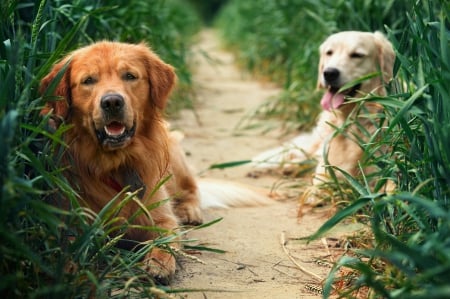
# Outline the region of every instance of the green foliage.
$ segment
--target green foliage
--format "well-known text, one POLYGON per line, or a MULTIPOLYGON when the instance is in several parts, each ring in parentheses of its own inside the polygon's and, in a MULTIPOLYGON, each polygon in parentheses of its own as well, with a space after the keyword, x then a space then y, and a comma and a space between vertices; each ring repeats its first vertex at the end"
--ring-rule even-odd
MULTIPOLYGON (((151 277, 141 267, 142 257, 155 246, 167 248, 175 237, 171 235, 145 244, 135 252, 120 249, 115 246, 129 225, 117 216, 117 208, 111 205, 104 208, 98 215, 78 205, 78 196, 64 176, 57 162, 65 146, 60 136, 70 127, 62 126, 55 132, 50 133, 46 125, 47 121, 38 115, 42 104, 38 89, 40 79, 46 74, 54 63, 70 50, 95 40, 108 39, 137 42, 148 41, 163 58, 176 66, 180 70, 182 85, 191 85, 186 61, 189 38, 196 31, 195 22, 196 18, 183 1, 154 1, 147 3, 136 1, 106 3, 102 1, 1 1, 0 6, 0 163, 1 170, 0 225, 0 292, 4 298, 97 298, 122 297, 153 298, 163 291, 158 289, 151 277), (63 197, 74 207, 69 211, 58 208, 63 197), (194 26, 187 26, 182 22, 188 18, 194 26)), ((122 204, 134 199, 130 194, 122 204)))
POLYGON ((228 0, 210 0, 206 1, 202 0, 188 0, 196 9, 200 14, 206 25, 210 25, 216 16, 216 15, 220 9, 228 0))
MULTIPOLYGON (((346 30, 350 30, 373 31, 377 30, 381 31, 385 31, 385 26, 389 27, 391 31, 397 34, 401 34, 408 21, 405 13, 411 10, 412 5, 412 1, 384 0, 342 0, 334 1, 326 0, 323 5, 332 6, 332 13, 331 17, 335 25, 335 30, 341 31, 346 30)), ((321 17, 325 17, 323 13, 321 17)))

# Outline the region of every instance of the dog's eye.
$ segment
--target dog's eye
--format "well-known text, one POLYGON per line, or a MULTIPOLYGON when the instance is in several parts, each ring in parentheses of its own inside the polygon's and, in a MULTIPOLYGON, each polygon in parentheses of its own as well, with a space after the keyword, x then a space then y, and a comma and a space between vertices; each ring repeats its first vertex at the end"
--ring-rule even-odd
POLYGON ((84 85, 91 85, 95 83, 97 81, 92 77, 90 76, 88 77, 84 79, 83 79, 81 83, 84 85))
POLYGON ((363 58, 364 56, 364 54, 356 52, 354 52, 350 54, 350 57, 353 58, 363 58))
POLYGON ((128 81, 132 81, 137 79, 137 77, 133 74, 128 72, 124 74, 123 79, 128 81))
POLYGON ((326 55, 329 56, 330 56, 334 53, 333 52, 332 50, 328 50, 327 52, 326 50, 326 55))

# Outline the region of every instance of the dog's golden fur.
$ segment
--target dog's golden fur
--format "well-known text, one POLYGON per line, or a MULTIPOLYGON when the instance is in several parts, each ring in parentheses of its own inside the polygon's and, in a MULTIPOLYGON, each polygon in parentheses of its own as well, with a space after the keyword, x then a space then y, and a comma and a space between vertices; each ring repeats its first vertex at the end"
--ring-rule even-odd
MULTIPOLYGON (((61 120, 73 126, 64 135, 64 140, 68 146, 64 159, 68 167, 66 174, 68 179, 78 191, 82 202, 97 213, 128 184, 137 190, 142 189, 139 193, 139 199, 145 206, 174 197, 172 202, 150 210, 151 217, 147 217, 145 213, 140 213, 132 224, 147 226, 155 225, 171 232, 179 226, 179 222, 197 224, 202 222, 196 181, 189 171, 182 152, 175 137, 171 135, 161 114, 176 80, 174 69, 163 61, 144 44, 136 45, 104 41, 76 50, 60 61, 41 82, 41 92, 47 95, 47 103, 41 114, 52 113, 52 124, 56 127, 61 120), (155 191, 157 184, 168 175, 174 175, 168 182, 155 191), (54 91, 48 90, 59 75, 63 74, 54 91), (49 94, 62 98, 56 101, 49 94)), ((153 249, 147 256, 150 273, 162 279, 166 279, 174 273, 176 265, 174 257, 170 253, 160 249, 153 249)), ((138 241, 147 241, 158 237, 158 233, 140 229, 129 229, 126 234, 126 238, 138 241)), ((138 204, 131 202, 120 209, 120 216, 126 221, 140 209, 138 204)))
MULTIPOLYGON (((384 86, 392 77, 395 55, 391 43, 380 33, 347 31, 331 35, 320 45, 320 60, 318 68, 318 88, 326 89, 321 101, 323 110, 313 131, 299 136, 282 146, 263 153, 252 159, 257 163, 256 167, 265 168, 284 167, 284 171, 290 171, 295 167, 295 163, 302 161, 307 157, 314 157, 319 161, 313 177, 313 182, 316 186, 327 180, 326 165, 333 165, 355 176, 358 171, 358 161, 362 158, 363 151, 354 138, 367 139, 364 134, 375 132, 371 119, 353 115, 357 103, 345 101, 348 97, 353 98, 364 97, 370 94, 386 95, 384 86), (365 76, 376 73, 380 73, 345 90, 340 90, 348 84, 356 81, 365 76), (336 134, 336 128, 342 128, 350 116, 358 123, 345 127, 343 132, 336 134), (364 127, 366 133, 360 131, 358 127, 364 127), (328 161, 323 158, 325 153, 328 161)), ((364 114, 368 115, 373 114, 380 109, 378 105, 371 103, 367 103, 363 105, 364 114)))

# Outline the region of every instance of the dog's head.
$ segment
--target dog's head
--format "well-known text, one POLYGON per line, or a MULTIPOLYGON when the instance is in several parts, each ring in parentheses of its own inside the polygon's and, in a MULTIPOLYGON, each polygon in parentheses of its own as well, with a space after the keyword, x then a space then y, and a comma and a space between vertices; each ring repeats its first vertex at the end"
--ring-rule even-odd
POLYGON ((104 41, 76 50, 56 64, 47 76, 42 80, 40 89, 41 93, 60 97, 59 100, 49 100, 41 113, 46 114, 52 111, 53 115, 63 119, 77 128, 79 134, 87 134, 105 150, 114 150, 126 147, 132 140, 134 135, 140 130, 146 130, 145 125, 157 115, 159 111, 165 108, 168 97, 175 83, 176 78, 173 68, 164 62, 144 44, 130 44, 104 41))
POLYGON ((330 36, 324 41, 320 47, 320 58, 318 74, 318 87, 327 89, 321 101, 322 106, 325 110, 338 109, 344 102, 346 97, 355 97, 359 93, 365 94, 372 92, 380 94, 384 94, 384 82, 388 82, 393 77, 393 63, 395 59, 395 54, 391 44, 379 31, 374 33, 368 32, 344 31, 330 36), (381 75, 369 79, 355 85, 346 90, 338 92, 342 87, 363 77, 377 72, 381 75))

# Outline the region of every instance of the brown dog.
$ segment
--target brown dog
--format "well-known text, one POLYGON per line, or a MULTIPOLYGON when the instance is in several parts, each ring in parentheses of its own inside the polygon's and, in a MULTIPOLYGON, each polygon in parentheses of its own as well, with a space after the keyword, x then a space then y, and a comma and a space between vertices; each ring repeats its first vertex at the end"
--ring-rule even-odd
MULTIPOLYGON (((182 137, 176 132, 169 132, 167 123, 161 115, 176 80, 173 68, 164 62, 144 44, 136 45, 113 42, 100 42, 72 52, 55 65, 49 74, 42 80, 40 89, 47 102, 41 113, 45 115, 51 112, 51 125, 56 127, 62 122, 73 126, 64 135, 64 141, 68 146, 61 166, 67 167, 66 176, 78 193, 84 205, 99 213, 116 195, 122 194, 117 204, 127 196, 121 192, 125 188, 137 192, 138 199, 130 202, 120 209, 120 215, 125 222, 141 210, 141 206, 148 206, 170 198, 170 203, 163 204, 149 211, 150 217, 142 212, 131 224, 143 226, 155 226, 165 229, 168 235, 178 228, 179 223, 196 225, 202 222, 200 203, 203 208, 221 208, 272 204, 265 192, 232 182, 194 178, 186 162, 184 153, 179 143, 182 137), (170 179, 158 189, 159 182, 170 175, 170 179)), ((162 282, 167 283, 175 271, 176 265, 173 255, 163 249, 155 248, 146 257, 149 272, 162 282)), ((144 229, 129 229, 124 238, 136 241, 144 241, 156 239, 160 234, 144 229)))
MULTIPOLYGON (((112 42, 100 42, 73 52, 52 68, 51 72, 41 81, 41 91, 44 95, 60 73, 61 79, 51 94, 63 98, 59 100, 46 98, 47 103, 41 114, 51 113, 55 127, 61 120, 74 126, 64 134, 64 140, 68 146, 63 162, 69 167, 66 173, 67 178, 78 191, 84 205, 98 212, 127 185, 130 191, 138 191, 139 203, 131 201, 120 210, 120 215, 125 222, 140 209, 140 205, 148 206, 175 196, 172 203, 164 204, 150 210, 150 217, 141 212, 133 221, 133 225, 154 226, 167 230, 170 235, 178 226, 178 219, 184 223, 197 224, 202 222, 196 181, 188 169, 178 142, 168 131, 162 113, 175 82, 176 78, 173 68, 164 62, 144 44, 136 45, 112 42), (170 174, 174 176, 167 183, 157 189, 159 182, 170 174)), ((155 248, 146 256, 149 272, 164 282, 175 272, 176 264, 172 254, 162 249, 155 248)), ((128 229, 125 237, 132 240, 145 241, 157 238, 158 233, 142 229, 128 229)))
POLYGON ((265 152, 252 159, 258 169, 283 167, 288 172, 295 168, 295 164, 304 160, 309 157, 313 157, 318 160, 313 179, 313 184, 318 185, 329 179, 326 170, 327 165, 336 166, 354 176, 358 171, 358 161, 362 158, 363 151, 355 139, 367 140, 367 134, 372 134, 375 130, 371 119, 380 108, 377 104, 366 103, 363 108, 365 116, 356 116, 352 114, 356 105, 353 101, 348 103, 347 98, 360 98, 372 94, 385 95, 384 83, 389 81, 393 75, 393 66, 395 55, 391 44, 381 33, 346 31, 331 35, 320 45, 320 58, 318 74, 318 87, 326 89, 321 101, 321 105, 324 110, 320 115, 317 123, 312 132, 300 135, 284 145, 265 152), (343 127, 349 118, 354 118, 355 124, 343 127), (362 77, 379 73, 371 77, 358 83, 362 77), (353 82, 357 83, 352 86, 347 86, 353 82), (337 128, 343 130, 337 134, 337 128))

